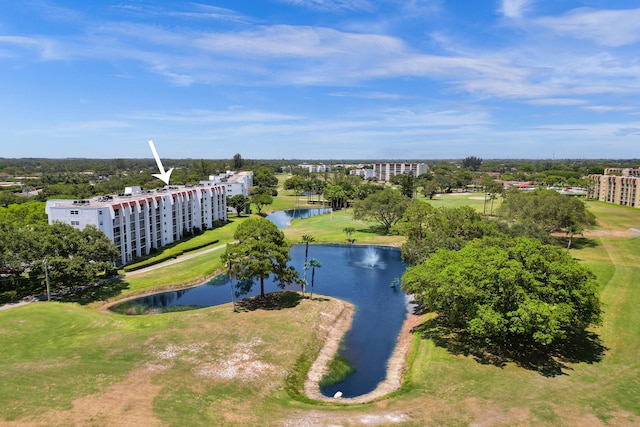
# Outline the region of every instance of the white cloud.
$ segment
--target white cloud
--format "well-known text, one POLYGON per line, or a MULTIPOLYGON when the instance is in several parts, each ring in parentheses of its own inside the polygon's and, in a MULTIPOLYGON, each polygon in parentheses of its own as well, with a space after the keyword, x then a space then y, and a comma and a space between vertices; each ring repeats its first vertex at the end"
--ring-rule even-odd
POLYGON ((529 10, 532 0, 503 0, 499 11, 505 16, 512 19, 518 19, 522 17, 525 12, 529 10))
POLYGON ((166 122, 193 123, 194 124, 231 123, 235 126, 237 123, 244 122, 252 123, 271 122, 283 122, 303 119, 303 117, 294 115, 270 112, 251 109, 240 106, 233 106, 223 110, 190 110, 169 112, 149 111, 143 111, 131 113, 125 116, 127 120, 136 120, 166 122))
POLYGON ((0 45, 4 45, 8 47, 17 47, 23 49, 31 49, 39 52, 41 59, 52 60, 62 59, 66 57, 63 46, 55 40, 50 38, 40 37, 16 36, 0 36, 0 45))
POLYGON ((621 106, 599 105, 595 105, 593 106, 587 106, 583 107, 584 109, 600 113, 604 113, 618 111, 629 111, 635 109, 635 107, 627 106, 621 106))
POLYGON ((198 3, 182 3, 188 7, 182 10, 148 5, 140 6, 142 5, 122 4, 109 6, 110 10, 124 16, 132 16, 137 18, 162 17, 166 17, 196 20, 207 20, 245 24, 253 22, 256 20, 230 9, 198 3))
POLYGON ((525 102, 532 105, 547 106, 570 106, 583 105, 587 103, 586 100, 571 98, 542 98, 538 99, 535 99, 525 102))
POLYGON ((317 58, 339 56, 371 57, 407 50, 403 42, 399 39, 384 35, 349 33, 323 27, 276 25, 260 27, 254 30, 237 32, 217 33, 209 33, 193 40, 196 46, 206 51, 223 53, 232 56, 255 56, 273 58, 317 58))
POLYGON ((579 39, 591 40, 600 45, 616 47, 638 43, 640 39, 640 9, 614 10, 598 10, 587 8, 575 9, 564 15, 556 17, 545 17, 537 19, 536 23, 557 33, 579 39))
POLYGON ((362 10, 367 11, 372 9, 371 1, 365 0, 285 0, 290 4, 315 10, 335 12, 346 11, 355 11, 362 10))
POLYGON ((373 99, 396 100, 405 98, 407 97, 399 94, 380 92, 333 92, 328 94, 329 96, 336 97, 345 97, 365 99, 373 99))
POLYGON ((119 120, 89 120, 85 121, 71 121, 53 124, 49 127, 33 128, 19 131, 22 134, 43 134, 49 136, 63 137, 84 136, 94 135, 98 132, 110 131, 111 130, 129 128, 129 123, 119 120))

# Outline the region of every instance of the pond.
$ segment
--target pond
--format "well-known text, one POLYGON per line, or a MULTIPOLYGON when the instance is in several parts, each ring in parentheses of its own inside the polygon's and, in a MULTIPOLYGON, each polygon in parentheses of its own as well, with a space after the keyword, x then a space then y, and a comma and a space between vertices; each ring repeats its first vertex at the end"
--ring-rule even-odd
POLYGON ((266 218, 272 221, 280 229, 284 229, 290 226, 292 220, 297 219, 303 219, 318 215, 329 213, 331 212, 331 208, 301 208, 299 209, 295 209, 279 211, 274 212, 266 216, 266 218))
MULTIPOLYGON (((391 287, 392 282, 401 277, 406 268, 398 249, 383 247, 351 245, 323 245, 309 246, 309 258, 318 259, 323 266, 316 269, 314 293, 347 300, 356 306, 352 326, 345 336, 339 352, 340 356, 346 358, 356 370, 342 382, 320 390, 327 396, 332 396, 340 390, 344 397, 355 397, 372 391, 386 377, 387 363, 396 345, 398 336, 407 313, 406 294, 397 286, 391 287)), ((129 306, 139 305, 149 307, 177 309, 181 306, 205 307, 232 302, 232 286, 224 275, 209 282, 190 289, 175 291, 144 297, 125 303, 129 306)), ((305 245, 294 245, 291 250, 291 265, 301 272, 304 261, 305 245)), ((234 297, 245 297, 259 294, 259 284, 255 284, 248 292, 234 281, 234 297)), ((265 283, 265 292, 271 292, 280 290, 276 283, 268 279, 265 283)), ((299 286, 293 286, 292 290, 299 290, 299 286)))

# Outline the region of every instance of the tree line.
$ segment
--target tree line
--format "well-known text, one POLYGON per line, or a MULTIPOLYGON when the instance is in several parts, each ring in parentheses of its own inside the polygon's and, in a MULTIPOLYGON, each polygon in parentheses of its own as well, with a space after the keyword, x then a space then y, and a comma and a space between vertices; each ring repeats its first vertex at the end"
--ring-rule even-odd
MULTIPOLYGON (((586 328, 601 323, 601 312, 595 276, 568 253, 573 235, 595 224, 595 218, 580 200, 562 195, 552 190, 540 190, 525 194, 515 189, 506 193, 497 218, 487 218, 469 207, 436 209, 427 203, 405 199, 405 212, 396 218, 391 230, 406 236, 407 240, 402 247, 402 256, 409 267, 402 279, 402 288, 430 311, 437 313, 436 329, 445 327, 449 338, 465 336, 477 346, 492 346, 502 353, 529 351, 550 354, 569 339, 584 335, 586 328), (564 250, 552 233, 563 232, 568 236, 569 245, 564 250)), ((370 204, 360 214, 375 219, 370 211, 382 209, 370 204)))
POLYGON ((44 282, 48 278, 51 290, 57 292, 96 281, 117 273, 114 264, 119 255, 117 248, 97 227, 89 226, 81 231, 69 225, 60 223, 48 225, 43 202, 32 202, 0 208, 0 303, 15 301, 27 296, 42 294, 46 291, 44 282))

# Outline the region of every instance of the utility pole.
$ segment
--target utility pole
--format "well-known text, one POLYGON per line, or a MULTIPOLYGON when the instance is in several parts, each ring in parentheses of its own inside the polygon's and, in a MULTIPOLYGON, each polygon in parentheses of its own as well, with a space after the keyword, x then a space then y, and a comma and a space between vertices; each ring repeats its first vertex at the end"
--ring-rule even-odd
POLYGON ((47 258, 44 259, 45 273, 46 286, 47 294, 47 301, 50 301, 50 284, 48 270, 48 263, 47 258))
POLYGON ((235 314, 236 310, 235 299, 235 295, 233 283, 234 276, 232 268, 232 263, 230 260, 229 265, 229 275, 231 294, 233 311, 235 314))

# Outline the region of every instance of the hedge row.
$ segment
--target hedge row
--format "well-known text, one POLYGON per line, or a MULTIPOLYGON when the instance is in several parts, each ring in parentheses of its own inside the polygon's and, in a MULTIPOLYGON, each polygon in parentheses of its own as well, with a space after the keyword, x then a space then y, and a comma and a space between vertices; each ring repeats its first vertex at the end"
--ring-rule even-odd
POLYGON ((133 265, 125 266, 124 269, 125 272, 129 272, 138 270, 144 268, 159 264, 169 260, 174 259, 186 253, 190 252, 210 246, 219 242, 219 239, 192 247, 182 250, 178 252, 164 255, 162 254, 139 262, 133 265))

